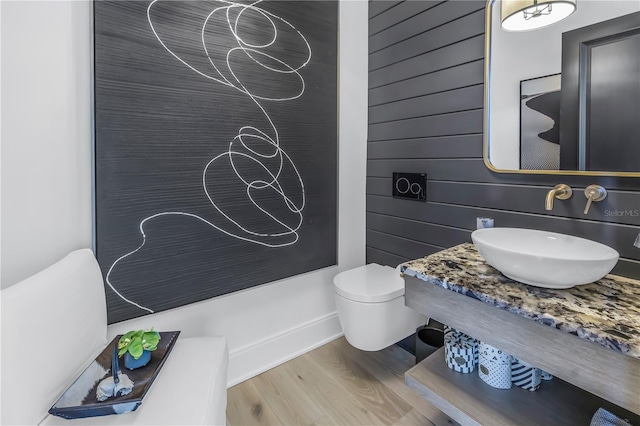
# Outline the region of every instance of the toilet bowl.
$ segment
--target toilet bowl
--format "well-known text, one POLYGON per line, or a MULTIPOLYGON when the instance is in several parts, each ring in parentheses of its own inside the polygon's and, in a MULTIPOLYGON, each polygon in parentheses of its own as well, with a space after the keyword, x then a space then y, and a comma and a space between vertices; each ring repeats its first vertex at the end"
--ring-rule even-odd
POLYGON ((425 324, 427 318, 418 312, 405 306, 404 293, 404 281, 400 275, 399 270, 386 266, 372 263, 367 265, 342 272, 334 277, 334 293, 339 319, 348 342, 356 348, 367 351, 377 351, 389 346, 413 334, 418 326, 425 324))

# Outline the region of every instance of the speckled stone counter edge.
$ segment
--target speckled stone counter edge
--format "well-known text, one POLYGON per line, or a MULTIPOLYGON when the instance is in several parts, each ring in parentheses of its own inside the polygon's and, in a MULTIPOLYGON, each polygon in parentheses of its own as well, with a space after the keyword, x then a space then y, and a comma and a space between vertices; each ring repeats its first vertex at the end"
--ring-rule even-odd
POLYGON ((640 281, 609 275, 594 283, 567 289, 550 289, 531 286, 511 280, 487 264, 471 243, 465 243, 420 259, 407 262, 401 269, 405 274, 452 291, 468 296, 521 316, 572 334, 632 357, 640 359, 640 281))

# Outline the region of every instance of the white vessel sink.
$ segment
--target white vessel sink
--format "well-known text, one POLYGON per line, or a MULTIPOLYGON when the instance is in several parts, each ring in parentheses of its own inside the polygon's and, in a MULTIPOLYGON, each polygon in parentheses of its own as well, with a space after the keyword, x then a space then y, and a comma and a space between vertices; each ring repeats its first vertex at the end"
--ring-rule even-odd
POLYGON ((486 262, 513 280, 540 287, 551 288, 568 288, 597 281, 611 271, 617 262, 619 255, 617 251, 605 245, 586 239, 550 232, 516 228, 488 228, 474 231, 472 235, 473 243, 486 262))

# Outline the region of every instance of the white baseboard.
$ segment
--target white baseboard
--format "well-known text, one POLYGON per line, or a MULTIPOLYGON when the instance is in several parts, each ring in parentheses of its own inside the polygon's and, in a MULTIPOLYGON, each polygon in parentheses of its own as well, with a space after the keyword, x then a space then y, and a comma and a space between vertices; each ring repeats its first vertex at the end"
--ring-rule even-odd
POLYGON ((230 350, 229 360, 228 379, 227 387, 230 387, 242 382, 331 341, 343 335, 343 331, 336 312, 332 313, 276 334, 238 349, 230 350))

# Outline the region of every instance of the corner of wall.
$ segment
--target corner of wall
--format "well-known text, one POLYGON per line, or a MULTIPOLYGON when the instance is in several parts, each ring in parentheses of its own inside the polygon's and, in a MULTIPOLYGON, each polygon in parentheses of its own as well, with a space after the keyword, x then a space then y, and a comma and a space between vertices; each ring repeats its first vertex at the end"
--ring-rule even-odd
POLYGON ((339 5, 339 186, 339 229, 338 233, 339 269, 344 270, 365 264, 366 180, 367 139, 368 53, 368 1, 348 1, 340 0, 339 5))

